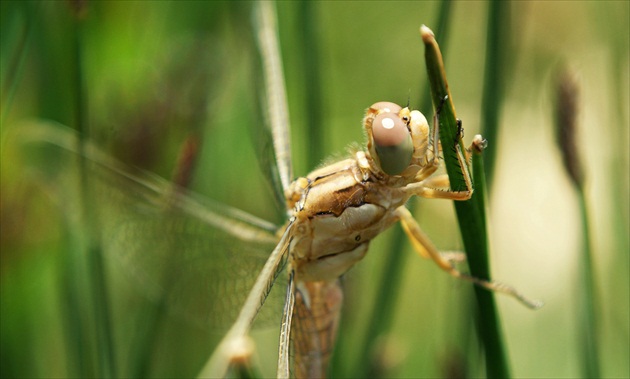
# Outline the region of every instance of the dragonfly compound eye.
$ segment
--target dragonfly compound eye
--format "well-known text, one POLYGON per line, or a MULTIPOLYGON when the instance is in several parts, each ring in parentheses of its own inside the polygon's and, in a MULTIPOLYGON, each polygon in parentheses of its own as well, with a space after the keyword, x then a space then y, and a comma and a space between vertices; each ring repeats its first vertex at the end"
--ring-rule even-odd
POLYGON ((377 102, 370 106, 369 110, 374 113, 388 112, 391 113, 399 113, 402 108, 402 107, 395 103, 382 101, 383 102, 377 102))
POLYGON ((375 147, 380 163, 381 169, 389 175, 397 175, 404 171, 410 164, 413 152, 413 145, 410 133, 405 123, 396 113, 386 112, 376 116, 373 121, 372 130, 375 147))

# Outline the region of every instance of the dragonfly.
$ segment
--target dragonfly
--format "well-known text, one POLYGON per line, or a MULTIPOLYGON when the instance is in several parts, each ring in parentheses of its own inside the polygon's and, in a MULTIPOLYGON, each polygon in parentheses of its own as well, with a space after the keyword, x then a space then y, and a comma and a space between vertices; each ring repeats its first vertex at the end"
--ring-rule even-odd
MULTIPOLYGON (((421 229, 405 205, 413 195, 431 199, 469 200, 473 193, 472 177, 468 169, 469 154, 458 150, 458 162, 463 174, 465 190, 451 191, 447 174, 434 175, 440 166, 439 113, 442 104, 438 104, 432 129, 422 112, 387 101, 376 102, 367 109, 362 123, 367 137, 366 149, 355 152, 351 157, 315 170, 306 176, 292 181, 286 117, 286 109, 273 10, 267 5, 261 5, 259 43, 264 59, 277 162, 284 192, 288 219, 278 243, 263 268, 236 321, 217 348, 202 372, 212 377, 223 376, 229 363, 238 360, 248 343, 246 334, 280 268, 286 266, 289 279, 281 324, 277 377, 289 377, 292 369, 289 362, 291 341, 294 360, 293 373, 296 377, 325 377, 337 332, 343 296, 339 278, 366 255, 371 239, 399 221, 415 250, 423 257, 432 259, 442 270, 455 277, 466 280, 492 291, 508 294, 531 308, 537 308, 539 303, 526 298, 510 286, 473 277, 458 271, 453 264, 453 260, 462 259, 460 255, 441 254, 421 229)), ((487 142, 479 135, 475 135, 470 149, 482 150, 487 142)))
MULTIPOLYGON (((199 377, 224 377, 231 366, 250 361, 253 351, 250 330, 277 281, 286 285, 281 319, 277 371, 277 377, 325 377, 336 339, 344 297, 340 278, 366 255, 371 241, 387 228, 399 222, 418 255, 432 260, 448 274, 491 290, 505 293, 533 308, 537 305, 509 286, 472 277, 456 269, 453 262, 462 256, 442 254, 422 230, 405 205, 413 195, 430 199, 468 200, 474 192, 468 165, 469 155, 465 150, 457 153, 466 188, 458 191, 451 191, 447 175, 436 173, 441 166, 438 120, 441 107, 437 105, 432 127, 420 111, 386 101, 376 102, 367 108, 363 121, 367 142, 365 148, 354 152, 350 157, 314 170, 306 176, 293 179, 287 105, 273 5, 269 1, 256 4, 257 39, 262 60, 269 120, 276 166, 285 205, 286 222, 277 226, 238 209, 197 195, 153 174, 128 167, 89 143, 80 144, 76 135, 55 125, 31 129, 31 138, 50 143, 88 159, 96 182, 95 195, 105 203, 111 201, 133 210, 135 215, 120 217, 119 210, 103 206, 101 212, 105 250, 117 252, 119 260, 139 278, 156 298, 165 297, 170 306, 182 312, 211 315, 231 325, 200 372, 199 377), (138 236, 177 234, 175 241, 158 249, 147 249, 138 236), (197 233, 203 233, 208 244, 196 247, 195 252, 207 248, 210 259, 203 259, 180 246, 195 244, 197 233), (231 297, 235 293, 248 295, 231 297)), ((472 147, 482 149, 485 142, 481 136, 475 136, 472 147)))

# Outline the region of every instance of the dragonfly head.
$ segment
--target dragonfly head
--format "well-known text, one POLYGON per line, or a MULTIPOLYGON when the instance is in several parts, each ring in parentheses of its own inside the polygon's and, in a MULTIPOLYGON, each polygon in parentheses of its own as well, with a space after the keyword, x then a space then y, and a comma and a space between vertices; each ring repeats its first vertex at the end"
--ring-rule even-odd
POLYGON ((375 164, 377 170, 387 175, 413 178, 418 171, 426 164, 426 156, 429 144, 429 126, 427 120, 421 112, 389 102, 377 102, 368 108, 364 120, 364 126, 367 136, 367 149, 368 154, 375 164))

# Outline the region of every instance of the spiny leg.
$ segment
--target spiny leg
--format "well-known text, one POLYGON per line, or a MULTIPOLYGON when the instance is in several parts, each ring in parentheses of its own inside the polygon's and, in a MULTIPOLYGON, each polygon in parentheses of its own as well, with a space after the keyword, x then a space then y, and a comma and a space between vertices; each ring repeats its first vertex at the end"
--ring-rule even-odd
POLYGON ((504 293, 518 300, 529 308, 536 309, 542 306, 541 302, 528 299, 521 294, 514 288, 499 282, 483 280, 458 271, 437 249, 426 235, 422 231, 408 209, 403 206, 397 209, 396 213, 399 217, 404 230, 411 241, 413 246, 420 255, 424 257, 428 256, 443 270, 454 277, 468 281, 491 291, 504 293))
POLYGON ((444 191, 446 191, 453 192, 448 190, 449 186, 450 188, 450 183, 449 178, 447 174, 442 174, 426 179, 424 182, 426 186, 431 188, 440 189, 444 191))
POLYGON ((429 177, 436 172, 439 167, 439 164, 429 164, 421 169, 416 175, 414 179, 414 182, 419 182, 424 180, 429 177))
POLYGON ((431 135, 431 150, 433 155, 432 160, 438 160, 439 158, 440 147, 439 134, 439 115, 444 104, 448 98, 447 94, 442 100, 439 105, 434 114, 433 119, 433 127, 431 135))
MULTIPOLYGON (((454 148, 464 181, 465 185, 465 190, 461 191, 454 191, 450 189, 450 185, 434 187, 424 182, 409 186, 410 190, 417 186, 426 188, 419 188, 413 192, 415 195, 432 198, 440 198, 456 200, 467 200, 472 196, 473 188, 472 177, 469 167, 469 158, 471 154, 464 154, 460 146, 459 141, 463 134, 463 128, 460 120, 458 120, 458 128, 457 137, 453 147, 454 148), (445 189, 438 189, 441 187, 445 189)), ((433 129, 431 135, 431 144, 432 148, 430 152, 432 156, 427 158, 429 162, 434 162, 433 166, 437 167, 436 161, 439 159, 440 144, 439 139, 439 119, 442 108, 449 96, 445 96, 440 103, 437 108, 433 118, 433 129)), ((426 173, 421 179, 428 177, 435 169, 426 173)))
POLYGON ((455 144, 457 144, 461 138, 462 139, 464 136, 464 131, 463 124, 462 120, 458 118, 459 119, 456 119, 457 130, 455 138, 453 142, 455 144))
POLYGON ((472 191, 452 191, 448 188, 449 182, 448 178, 445 174, 429 178, 417 183, 412 183, 401 189, 401 191, 405 192, 411 195, 414 195, 432 199, 463 200, 468 200, 472 195, 472 191))
POLYGON ((450 188, 450 182, 447 174, 438 175, 434 177, 430 177, 438 168, 434 165, 423 168, 416 177, 417 182, 407 186, 404 190, 421 197, 436 199, 463 200, 468 200, 472 195, 472 182, 468 168, 471 161, 473 149, 479 151, 483 151, 487 145, 487 141, 479 135, 475 135, 471 144, 465 151, 465 156, 458 150, 458 159, 463 172, 467 188, 465 191, 452 191, 450 188))
MULTIPOLYGON (((447 251, 445 252, 438 252, 442 259, 450 264, 458 263, 466 261, 465 253, 461 252, 453 251, 447 251)), ((411 242, 414 249, 422 258, 428 259, 432 259, 431 252, 415 238, 410 238, 410 242, 411 242)), ((400 222, 403 229, 408 236, 412 233, 408 224, 404 222, 400 222)))

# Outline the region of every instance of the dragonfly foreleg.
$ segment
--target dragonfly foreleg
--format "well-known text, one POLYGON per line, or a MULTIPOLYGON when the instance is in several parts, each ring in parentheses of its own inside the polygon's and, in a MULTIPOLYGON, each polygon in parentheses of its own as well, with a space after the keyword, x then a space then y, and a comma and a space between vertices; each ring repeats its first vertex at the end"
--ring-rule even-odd
POLYGON ((466 254, 460 251, 443 251, 439 253, 442 257, 442 258, 449 262, 453 263, 452 264, 465 262, 466 260, 466 254))
POLYGON ((445 174, 428 178, 420 182, 408 185, 404 190, 414 195, 432 199, 469 200, 472 195, 472 183, 470 189, 462 191, 453 191, 449 189, 450 183, 447 175, 445 174))
POLYGON ((421 229, 409 211, 404 206, 397 209, 396 212, 400 219, 403 228, 412 243, 412 245, 421 256, 430 258, 443 270, 454 277, 468 281, 474 284, 492 291, 501 292, 515 298, 525 305, 533 309, 539 308, 542 304, 541 302, 529 300, 512 287, 499 282, 480 279, 461 272, 454 267, 451 261, 441 254, 426 235, 421 229))
POLYGON ((437 165, 431 165, 424 168, 420 171, 416 177, 418 181, 409 185, 404 189, 415 195, 427 198, 436 199, 463 200, 468 200, 472 196, 473 190, 473 186, 472 177, 469 168, 471 162, 473 148, 477 151, 483 151, 487 145, 487 141, 480 135, 476 135, 473 140, 469 148, 462 152, 458 144, 455 148, 458 160, 462 173, 466 190, 454 191, 450 189, 450 181, 446 174, 430 177, 437 169, 437 165))

